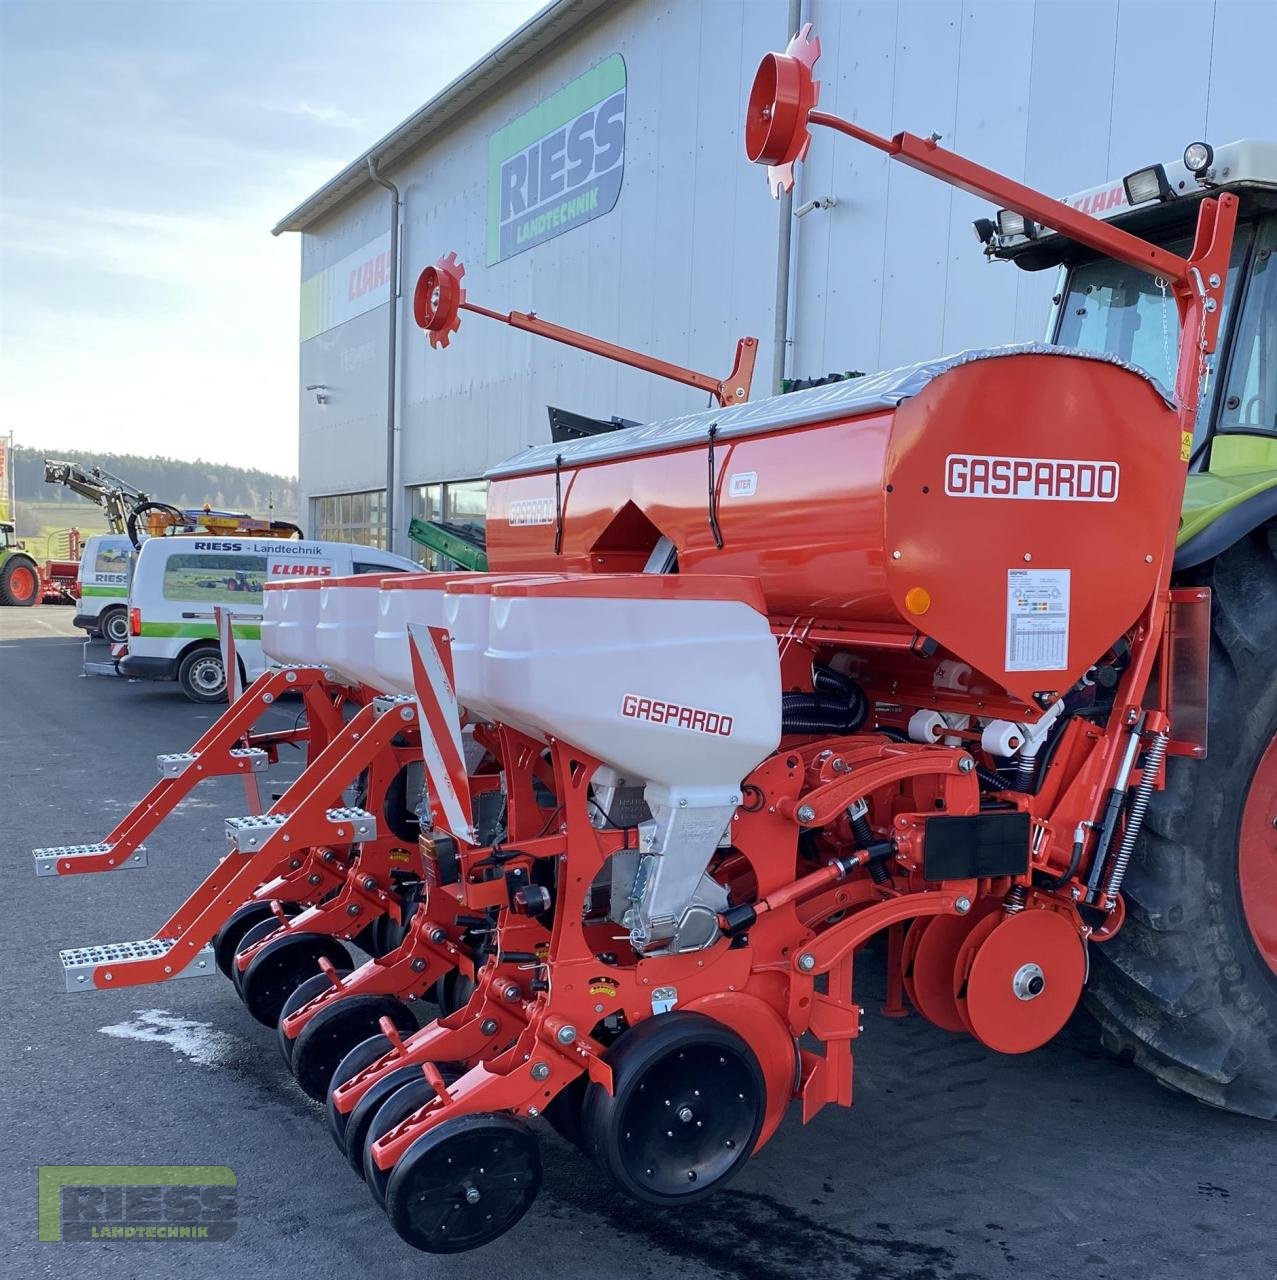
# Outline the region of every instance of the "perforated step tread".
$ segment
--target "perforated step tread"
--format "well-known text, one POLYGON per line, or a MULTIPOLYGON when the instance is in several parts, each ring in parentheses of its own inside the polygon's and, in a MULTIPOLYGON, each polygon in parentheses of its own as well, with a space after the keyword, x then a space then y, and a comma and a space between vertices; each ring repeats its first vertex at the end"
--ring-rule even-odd
MULTIPOLYGON (((65 949, 58 953, 64 975, 66 991, 98 990, 93 981, 93 972, 100 966, 121 966, 134 962, 157 959, 166 956, 175 944, 175 939, 151 939, 65 949)), ((210 976, 217 972, 211 944, 200 948, 181 970, 164 975, 171 979, 210 976)))
POLYGON ((347 836, 340 833, 340 829, 349 825, 353 830, 352 840, 364 840, 376 838, 376 818, 372 813, 364 809, 355 807, 339 807, 327 810, 326 815, 327 821, 339 828, 339 838, 345 840, 347 836))
MULTIPOLYGON (((78 859, 97 858, 104 854, 109 854, 116 846, 111 843, 96 843, 43 848, 32 850, 36 876, 51 876, 62 874, 59 863, 73 863, 78 859)), ((127 869, 145 867, 147 863, 146 845, 138 845, 132 852, 122 855, 122 860, 112 869, 127 869)))
POLYGON ((255 852, 263 847, 266 842, 287 820, 289 815, 284 813, 249 815, 225 819, 226 839, 233 850, 244 852, 255 852))
MULTIPOLYGON (((183 752, 158 754, 156 758, 157 767, 161 777, 170 778, 178 778, 183 775, 201 759, 201 752, 183 752)), ((256 773, 265 771, 269 764, 266 750, 259 748, 233 748, 227 754, 234 760, 246 762, 248 772, 256 773)))

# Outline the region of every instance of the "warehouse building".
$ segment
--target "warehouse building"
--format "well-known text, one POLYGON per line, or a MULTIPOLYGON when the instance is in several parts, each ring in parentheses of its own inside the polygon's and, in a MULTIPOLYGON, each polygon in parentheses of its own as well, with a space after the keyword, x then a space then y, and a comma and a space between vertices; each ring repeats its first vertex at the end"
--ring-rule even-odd
POLYGON ((1059 196, 1179 155, 1187 142, 1272 134, 1268 60, 1277 35, 1277 6, 1208 1, 1050 0, 557 0, 291 212, 273 230, 302 234, 299 482, 310 533, 405 549, 412 516, 482 525, 486 468, 550 436, 547 405, 605 419, 654 420, 704 406, 704 394, 469 314, 446 350, 430 348, 412 316, 412 288, 421 270, 451 250, 463 261, 469 299, 499 312, 525 311, 723 378, 742 334, 759 338, 754 398, 778 390, 782 379, 881 369, 968 347, 1041 337, 1056 279, 984 261, 970 225, 987 207, 845 138, 821 132, 790 200, 771 201, 763 171, 744 159, 743 108, 759 56, 784 45, 797 19, 813 22, 822 42, 822 106, 882 132, 940 133, 945 146, 1059 196))

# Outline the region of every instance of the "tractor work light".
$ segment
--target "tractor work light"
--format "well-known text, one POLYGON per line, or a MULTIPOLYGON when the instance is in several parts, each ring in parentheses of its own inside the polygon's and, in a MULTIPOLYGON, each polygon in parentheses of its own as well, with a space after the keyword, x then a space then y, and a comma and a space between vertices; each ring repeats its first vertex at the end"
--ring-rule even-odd
POLYGON ((1183 154, 1183 161, 1185 168, 1199 178, 1207 172, 1213 164, 1214 158, 1213 148, 1208 144, 1200 141, 1188 144, 1183 154))
POLYGON ((1165 201, 1174 195, 1163 166, 1156 164, 1127 176, 1122 180, 1128 204, 1134 206, 1153 201, 1165 201))
POLYGON ((980 243, 987 246, 993 238, 997 229, 994 221, 988 218, 980 218, 973 221, 973 229, 980 243))
POLYGON ((997 214, 997 228, 999 236, 1005 239, 1020 236, 1035 239, 1038 233, 1037 225, 1031 220, 1019 213, 1009 209, 1000 209, 997 214))

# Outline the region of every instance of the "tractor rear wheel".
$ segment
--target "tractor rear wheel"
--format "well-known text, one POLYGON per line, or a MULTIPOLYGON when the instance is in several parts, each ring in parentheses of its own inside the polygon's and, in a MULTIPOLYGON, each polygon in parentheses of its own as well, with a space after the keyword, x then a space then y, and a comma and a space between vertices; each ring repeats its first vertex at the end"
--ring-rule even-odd
POLYGON ((1114 940, 1093 949, 1087 1005, 1100 1021, 1105 1045, 1149 1071, 1161 1082, 1222 1109, 1277 1120, 1277 642, 1277 526, 1247 536, 1194 577, 1195 584, 1212 587, 1208 754, 1205 760, 1170 759, 1165 790, 1156 795, 1124 884, 1127 920, 1114 940))
POLYGON ((40 601, 41 591, 40 575, 36 562, 26 555, 13 554, 0 565, 0 604, 19 607, 28 607, 36 605, 40 601))

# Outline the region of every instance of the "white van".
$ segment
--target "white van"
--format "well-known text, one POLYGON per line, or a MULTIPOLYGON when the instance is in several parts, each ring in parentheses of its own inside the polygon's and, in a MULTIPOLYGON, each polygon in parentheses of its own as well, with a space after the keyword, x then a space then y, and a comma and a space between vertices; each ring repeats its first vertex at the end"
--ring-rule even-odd
POLYGON ((260 642, 263 585, 268 581, 333 577, 364 573, 420 572, 420 566, 406 558, 369 547, 333 542, 197 535, 148 538, 136 556, 128 597, 129 619, 128 653, 118 663, 119 672, 127 677, 177 681, 186 697, 201 704, 226 700, 226 678, 216 634, 215 606, 229 608, 243 677, 249 683, 263 673, 268 664, 260 642))
POLYGON ((92 535, 85 543, 78 571, 79 607, 73 619, 73 625, 93 635, 100 635, 112 643, 124 643, 128 638, 127 602, 129 578, 134 549, 129 539, 121 534, 92 535))

